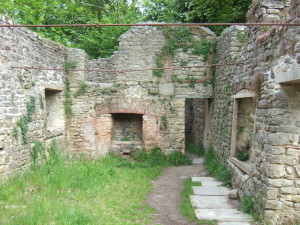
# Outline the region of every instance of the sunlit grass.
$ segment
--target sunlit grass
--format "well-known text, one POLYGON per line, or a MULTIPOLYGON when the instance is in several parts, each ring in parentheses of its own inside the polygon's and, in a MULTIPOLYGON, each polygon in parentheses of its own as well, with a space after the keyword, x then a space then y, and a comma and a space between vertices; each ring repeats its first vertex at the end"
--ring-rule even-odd
POLYGON ((114 156, 108 156, 99 160, 91 161, 85 159, 70 161, 59 160, 55 162, 47 164, 38 169, 14 177, 9 180, 7 184, 1 184, 0 189, 0 209, 1 213, 0 220, 0 224, 20 224, 24 225, 43 224, 143 224, 151 223, 151 215, 155 212, 150 207, 144 204, 147 194, 151 191, 152 187, 151 180, 161 173, 162 167, 142 167, 142 165, 114 156))
POLYGON ((44 156, 48 154, 48 158, 42 164, 37 161, 33 166, 31 170, 10 178, 6 183, 0 181, 0 224, 32 225, 39 224, 80 225, 93 224, 148 224, 152 222, 152 215, 156 212, 145 203, 146 197, 152 190, 152 185, 151 180, 155 179, 165 167, 175 165, 190 164, 191 160, 177 152, 166 156, 161 149, 155 147, 148 153, 144 153, 140 152, 135 155, 135 160, 123 158, 111 155, 95 160, 88 160, 84 156, 74 159, 60 153, 63 151, 54 143, 51 147, 46 150, 41 149, 36 153, 44 156))

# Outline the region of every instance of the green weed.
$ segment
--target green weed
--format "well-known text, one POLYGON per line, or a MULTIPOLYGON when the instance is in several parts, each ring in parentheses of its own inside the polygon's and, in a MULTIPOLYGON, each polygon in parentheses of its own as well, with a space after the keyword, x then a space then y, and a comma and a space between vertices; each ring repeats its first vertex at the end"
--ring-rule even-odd
POLYGON ((79 89, 72 95, 76 98, 86 93, 87 85, 85 82, 81 82, 79 88, 79 89))
POLYGON ((64 63, 65 69, 75 69, 77 65, 77 63, 73 61, 67 61, 64 63))
POLYGON ((241 200, 241 208, 240 206, 239 210, 245 213, 250 215, 254 220, 254 221, 258 221, 263 222, 262 220, 263 220, 262 216, 257 212, 256 212, 254 208, 254 204, 253 199, 249 196, 244 196, 241 200))
POLYGON ((179 208, 181 213, 191 222, 195 222, 196 220, 199 224, 206 225, 210 224, 212 225, 216 225, 217 223, 216 221, 202 220, 198 220, 195 214, 195 209, 194 209, 190 200, 190 195, 192 195, 194 194, 192 188, 192 186, 201 186, 201 182, 192 182, 191 178, 187 178, 184 182, 183 184, 184 186, 183 190, 181 192, 181 200, 179 208))
POLYGON ((70 89, 70 84, 68 80, 66 80, 65 83, 64 100, 63 102, 64 106, 64 110, 67 117, 69 117, 73 115, 72 104, 71 94, 70 89))
POLYGON ((185 146, 186 152, 192 153, 197 155, 199 156, 203 156, 205 154, 205 150, 203 145, 201 144, 195 145, 188 141, 186 141, 185 146))
POLYGON ((209 148, 208 148, 205 155, 204 156, 204 164, 206 169, 209 173, 210 174, 215 177, 221 181, 222 181, 225 186, 231 186, 231 177, 232 175, 230 171, 222 164, 217 155, 211 147, 209 148))
MULTIPOLYGON (((35 97, 31 96, 29 102, 27 102, 26 107, 26 114, 21 117, 16 123, 16 126, 20 128, 23 145, 28 143, 28 139, 27 134, 29 128, 29 124, 32 120, 33 114, 35 113, 36 105, 36 101, 35 97)), ((17 137, 18 132, 15 128, 13 132, 14 137, 17 137)))
MULTIPOLYGON (((151 191, 152 187, 151 180, 155 178, 162 170, 162 166, 152 167, 145 167, 141 163, 111 155, 102 158, 97 160, 88 160, 82 155, 76 159, 71 159, 67 155, 62 153, 57 144, 53 143, 47 150, 48 157, 45 163, 41 164, 38 168, 11 177, 6 183, 0 183, 0 207, 1 213, 0 224, 21 224, 25 225, 40 224, 118 224, 147 224, 152 221, 151 216, 154 212, 151 208, 144 204, 147 194, 151 191)), ((154 152, 153 154, 159 155, 161 153, 154 152)), ((35 148, 39 148, 38 143, 35 148)))
POLYGON ((139 151, 139 150, 134 152, 133 156, 136 161, 142 163, 146 166, 152 167, 159 166, 167 167, 168 166, 189 165, 192 163, 191 159, 187 156, 178 151, 175 151, 167 155, 162 151, 162 149, 157 146, 155 146, 149 152, 145 151, 139 151))

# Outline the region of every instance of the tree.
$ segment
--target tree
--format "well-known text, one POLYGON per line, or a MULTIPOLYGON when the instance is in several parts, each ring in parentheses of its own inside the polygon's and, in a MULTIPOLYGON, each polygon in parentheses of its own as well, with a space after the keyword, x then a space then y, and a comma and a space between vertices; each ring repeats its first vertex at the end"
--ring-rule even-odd
MULTIPOLYGON (((217 22, 221 23, 240 22, 246 22, 246 15, 248 8, 252 2, 252 0, 173 0, 145 0, 144 3, 145 12, 144 19, 146 20, 153 19, 156 21, 176 22, 201 23, 210 23, 217 22), (161 8, 163 13, 159 12, 161 8)), ((224 28, 225 27, 210 27, 219 35, 224 28)))
MULTIPOLYGON (((15 19, 18 23, 25 24, 71 24, 112 23, 135 23, 139 21, 141 13, 139 12, 135 1, 119 0, 45 0, 2 0, 0 3, 0 14, 6 14, 15 19)), ((118 44, 117 41, 118 37, 128 29, 128 27, 106 27, 102 28, 88 27, 53 27, 49 28, 32 28, 46 37, 71 47, 76 47, 84 49, 88 53, 91 58, 108 57, 116 50, 118 44)))

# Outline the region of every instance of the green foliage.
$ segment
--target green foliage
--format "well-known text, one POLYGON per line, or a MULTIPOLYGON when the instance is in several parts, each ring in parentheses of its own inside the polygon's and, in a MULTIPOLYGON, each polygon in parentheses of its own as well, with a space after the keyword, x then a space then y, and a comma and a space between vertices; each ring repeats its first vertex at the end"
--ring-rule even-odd
MULTIPOLYGON (((91 24, 97 23, 101 24, 128 23, 135 23, 140 21, 141 14, 138 10, 136 1, 94 0, 11 0, 2 0, 0 3, 0 14, 7 14, 15 19, 18 23, 25 24, 91 24)), ((53 27, 49 28, 31 28, 46 37, 70 47, 82 48, 88 53, 91 58, 108 57, 117 49, 118 44, 117 40, 119 36, 129 29, 129 27, 53 27)))
POLYGON ((126 136, 127 137, 124 137, 120 140, 123 141, 131 141, 131 138, 126 136))
POLYGON ((166 130, 168 128, 168 124, 167 117, 166 116, 162 116, 161 119, 161 124, 160 129, 162 130, 166 130))
POLYGON ((157 146, 156 146, 152 148, 150 152, 144 151, 136 150, 133 155, 134 160, 138 162, 143 163, 143 165, 152 167, 155 166, 160 166, 164 167, 171 166, 185 165, 189 165, 192 163, 191 159, 187 156, 182 154, 178 151, 175 151, 167 155, 162 151, 162 149, 157 146))
POLYGON ((64 106, 64 110, 67 117, 69 117, 73 115, 72 104, 71 94, 70 89, 70 84, 68 80, 66 80, 65 83, 64 100, 63 102, 64 106))
POLYGON ((19 133, 19 132, 16 126, 15 128, 14 126, 12 134, 15 140, 16 138, 17 140, 19 133))
MULTIPOLYGON (((157 55, 156 58, 156 67, 158 68, 162 68, 164 67, 163 59, 162 55, 157 55)), ((163 76, 164 72, 164 70, 163 69, 161 70, 155 69, 157 70, 153 70, 153 75, 159 77, 159 78, 163 76)))
POLYGON ((173 57, 174 57, 178 48, 188 44, 188 43, 192 41, 192 38, 190 34, 190 28, 188 27, 164 27, 164 35, 166 38, 166 42, 163 48, 163 55, 169 55, 173 57))
POLYGON ((187 156, 183 154, 179 151, 175 151, 171 152, 168 156, 167 154, 168 161, 171 165, 175 166, 184 165, 190 165, 192 163, 191 159, 187 156))
POLYGON ((192 182, 191 178, 187 178, 184 182, 183 184, 184 186, 183 190, 181 192, 181 199, 179 207, 180 211, 189 221, 189 222, 193 222, 197 221, 194 208, 191 203, 190 199, 190 195, 192 195, 194 194, 192 188, 192 186, 201 186, 201 183, 197 182, 192 182))
POLYGON ((247 33, 244 31, 239 30, 237 33, 237 37, 239 41, 243 43, 247 42, 247 33))
POLYGON ((45 158, 45 155, 43 151, 44 150, 43 143, 40 141, 35 141, 32 148, 31 147, 30 154, 32 159, 33 165, 33 169, 37 169, 39 166, 39 161, 41 158, 45 158))
POLYGON ((168 22, 173 23, 171 22, 176 22, 181 21, 177 18, 178 16, 178 12, 174 9, 177 9, 176 2, 177 1, 171 0, 144 0, 143 3, 143 7, 144 11, 143 20, 146 21, 168 22))
POLYGON ((78 90, 73 94, 74 98, 76 98, 86 93, 87 85, 85 82, 81 82, 78 90))
POLYGON ((186 141, 185 146, 186 153, 187 152, 192 153, 197 155, 199 156, 203 156, 205 154, 205 150, 203 145, 201 144, 196 145, 190 142, 191 141, 186 141))
POLYGON ((183 67, 184 67, 188 65, 188 61, 182 60, 180 62, 180 66, 183 67))
POLYGON ((101 90, 102 95, 103 94, 107 94, 110 95, 111 94, 111 90, 108 88, 104 88, 102 89, 101 90))
POLYGON ((71 159, 62 153, 56 143, 46 151, 49 151, 49 157, 46 162, 33 170, 15 175, 6 182, 0 182, 0 201, 2 204, 0 221, 4 224, 73 224, 77 225, 88 224, 145 224, 149 224, 153 222, 152 217, 154 210, 144 204, 146 196, 150 193, 152 186, 151 180, 158 176, 163 167, 141 167, 139 163, 126 159, 111 155, 95 160, 89 160, 82 156, 77 159, 71 159), (12 207, 3 207, 7 205, 12 207))
MULTIPOLYGON (((202 40, 198 41, 193 39, 190 32, 190 27, 163 27, 163 30, 166 41, 160 54, 158 54, 156 60, 156 64, 157 68, 164 68, 164 60, 171 58, 173 59, 176 54, 176 51, 181 47, 185 53, 191 50, 192 54, 199 55, 203 55, 205 61, 207 61, 209 57, 214 51, 214 43, 206 40, 202 40)), ((163 75, 164 71, 162 70, 154 70, 153 75, 160 77, 163 75)), ((188 62, 183 60, 180 63, 181 66, 187 66, 188 62)), ((183 84, 183 80, 176 78, 172 76, 173 81, 182 82, 183 84)), ((191 86, 194 87, 194 82, 192 82, 191 86)))
POLYGON ((254 212, 254 206, 253 199, 249 196, 245 196, 241 201, 241 206, 240 210, 243 212, 247 213, 248 214, 253 214, 254 212))
POLYGON ((193 47, 193 49, 192 53, 196 55, 203 55, 205 61, 207 61, 209 56, 209 54, 213 53, 212 43, 210 41, 206 40, 202 40, 199 42, 195 42, 194 40, 194 43, 192 47, 193 47))
POLYGON ((204 157, 205 159, 204 164, 207 171, 213 176, 214 176, 221 181, 222 181, 225 186, 231 186, 231 178, 232 174, 230 172, 220 161, 217 155, 211 147, 209 148, 208 148, 204 157))
POLYGON ((65 69, 75 69, 77 65, 77 63, 73 61, 67 61, 64 63, 65 69))
MULTIPOLYGON (((26 105, 26 114, 22 116, 21 117, 16 123, 16 126, 20 128, 23 145, 28 143, 28 139, 27 134, 29 127, 29 123, 32 122, 32 117, 35 111, 36 107, 36 101, 35 97, 31 96, 30 99, 30 100, 26 105)), ((13 134, 16 139, 18 135, 18 133, 17 128, 13 130, 13 134)))
POLYGON ((179 77, 175 74, 171 74, 173 75, 171 77, 173 82, 178 82, 179 84, 183 84, 185 80, 181 78, 177 78, 179 77))
POLYGON ((245 126, 240 126, 238 129, 238 134, 242 134, 245 130, 245 126))
POLYGON ((192 88, 194 88, 197 81, 197 79, 193 77, 188 77, 187 80, 189 82, 188 86, 192 88))
MULTIPOLYGON (((246 22, 246 15, 248 8, 252 2, 252 0, 184 0, 146 0, 144 4, 144 20, 148 20, 162 22, 177 22, 212 23, 217 22, 221 23, 240 22, 246 22)), ((225 27, 215 26, 210 28, 219 35, 225 27)))
POLYGON ((236 158, 241 161, 248 161, 250 157, 250 151, 251 145, 250 147, 250 142, 248 141, 246 146, 243 148, 241 148, 237 149, 236 154, 236 158))

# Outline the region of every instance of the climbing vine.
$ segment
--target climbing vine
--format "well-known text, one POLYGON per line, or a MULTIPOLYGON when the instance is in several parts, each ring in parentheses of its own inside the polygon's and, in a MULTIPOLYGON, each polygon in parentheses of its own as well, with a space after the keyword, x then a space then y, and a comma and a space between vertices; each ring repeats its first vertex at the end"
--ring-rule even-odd
POLYGON ((21 117, 16 123, 16 127, 13 130, 13 137, 17 139, 17 138, 19 134, 19 128, 23 144, 27 144, 28 143, 28 139, 27 134, 29 128, 29 124, 32 120, 32 117, 35 111, 36 107, 36 101, 35 97, 31 96, 30 99, 30 100, 26 105, 26 114, 21 117))
MULTIPOLYGON (((159 54, 157 54, 156 61, 156 68, 164 68, 164 62, 169 59, 173 60, 179 48, 182 48, 183 51, 190 54, 199 55, 203 56, 204 60, 207 61, 209 60, 209 55, 213 53, 215 48, 215 43, 207 40, 195 40, 191 35, 191 28, 187 27, 163 27, 163 32, 166 39, 165 44, 159 54)), ((194 87, 196 82, 193 78, 185 79, 179 78, 175 75, 172 75, 172 81, 181 83, 185 82, 189 82, 189 87, 194 87)), ((164 70, 154 70, 153 75, 158 77, 162 77, 164 73, 164 70)), ((180 62, 180 66, 187 66, 189 62, 182 60, 180 62)))
POLYGON ((67 117, 69 117, 73 115, 72 104, 72 102, 70 90, 70 84, 68 80, 66 80, 65 85, 64 100, 63 105, 64 103, 64 110, 67 117))
POLYGON ((82 95, 86 92, 87 86, 87 85, 85 82, 81 82, 78 90, 73 94, 74 98, 76 98, 82 95))
POLYGON ((162 116, 161 119, 161 123, 160 130, 166 130, 168 128, 168 124, 167 117, 166 116, 162 116))

